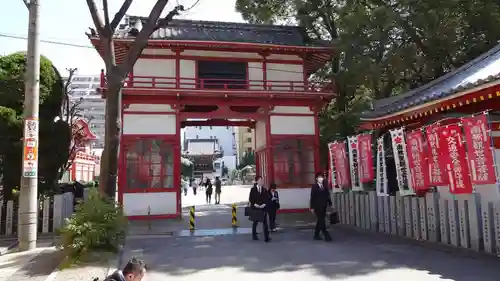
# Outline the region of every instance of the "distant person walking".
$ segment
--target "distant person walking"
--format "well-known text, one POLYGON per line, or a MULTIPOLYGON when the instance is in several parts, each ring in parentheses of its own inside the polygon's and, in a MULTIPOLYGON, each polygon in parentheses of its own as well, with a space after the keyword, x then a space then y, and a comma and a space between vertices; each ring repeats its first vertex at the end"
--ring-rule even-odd
POLYGON ((183 190, 185 196, 187 196, 188 188, 189 186, 189 182, 187 180, 186 181, 182 175, 181 176, 181 186, 183 190))
POLYGON ((210 179, 207 178, 207 179, 205 183, 206 192, 205 190, 206 196, 206 202, 209 204, 211 204, 211 200, 213 191, 212 183, 211 183, 210 179))
POLYGON ((220 204, 220 200, 222 185, 222 183, 219 177, 216 177, 215 182, 215 204, 220 204))
POLYGON ((198 184, 198 180, 196 179, 195 178, 192 182, 192 187, 194 196, 195 195, 197 195, 198 184))

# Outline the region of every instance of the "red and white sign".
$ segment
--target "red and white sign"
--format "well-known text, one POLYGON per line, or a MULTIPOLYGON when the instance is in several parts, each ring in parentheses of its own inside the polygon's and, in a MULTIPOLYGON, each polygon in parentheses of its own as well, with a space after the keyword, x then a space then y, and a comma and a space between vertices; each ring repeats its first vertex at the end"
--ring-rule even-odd
POLYGON ((473 184, 492 184, 496 183, 496 179, 494 167, 493 156, 491 148, 492 147, 490 135, 487 129, 488 120, 486 114, 482 114, 474 117, 466 117, 462 119, 465 135, 468 159, 470 164, 472 181, 473 184))
POLYGON ((372 134, 363 134, 357 136, 358 140, 359 166, 359 175, 361 183, 368 183, 374 180, 373 160, 372 147, 372 134))
POLYGON ((444 186, 449 184, 448 178, 446 174, 446 166, 443 160, 443 155, 439 154, 445 149, 441 149, 441 144, 439 140, 439 126, 435 125, 431 125, 426 128, 427 150, 429 177, 429 186, 444 186))
POLYGON ((414 131, 410 132, 406 135, 407 141, 407 148, 409 163, 409 167, 414 190, 417 191, 426 191, 429 187, 428 166, 425 152, 424 151, 424 138, 423 133, 419 130, 414 131))
POLYGON ((473 192, 472 183, 469 174, 469 168, 466 159, 466 151, 463 142, 461 127, 457 124, 452 124, 445 126, 439 128, 440 143, 443 151, 443 158, 446 164, 449 181, 450 192, 454 194, 469 194, 473 192))
POLYGON ((350 187, 350 176, 349 167, 346 150, 346 146, 344 142, 334 143, 333 142, 332 147, 335 163, 336 177, 337 185, 342 188, 350 187))

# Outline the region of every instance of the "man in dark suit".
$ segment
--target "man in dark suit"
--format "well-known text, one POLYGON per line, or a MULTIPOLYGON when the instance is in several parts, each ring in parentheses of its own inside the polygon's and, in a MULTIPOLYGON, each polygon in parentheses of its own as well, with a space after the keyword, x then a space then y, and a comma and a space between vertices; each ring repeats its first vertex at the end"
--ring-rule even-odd
POLYGON ((255 219, 257 216, 261 216, 260 219, 264 218, 262 220, 265 242, 269 242, 271 240, 269 236, 268 222, 267 217, 267 209, 270 205, 271 197, 269 191, 263 186, 262 177, 257 175, 255 179, 256 182, 250 191, 249 200, 250 206, 252 210, 250 216, 251 220, 253 215, 254 217, 252 227, 252 232, 253 240, 258 240, 257 231, 256 231, 259 220, 255 219))
POLYGON ((322 173, 316 173, 316 183, 312 186, 311 190, 310 201, 310 209, 312 213, 316 216, 317 220, 315 228, 314 239, 317 240, 321 240, 320 233, 322 231, 325 241, 330 241, 332 240, 330 235, 326 228, 326 222, 325 224, 326 215, 326 211, 328 206, 332 206, 332 200, 331 202, 330 192, 328 188, 324 182, 324 177, 322 173))

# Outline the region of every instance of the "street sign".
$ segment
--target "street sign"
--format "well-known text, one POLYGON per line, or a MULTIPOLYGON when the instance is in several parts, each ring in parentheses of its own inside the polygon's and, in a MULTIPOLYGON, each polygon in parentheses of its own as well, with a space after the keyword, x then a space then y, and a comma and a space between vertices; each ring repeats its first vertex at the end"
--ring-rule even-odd
POLYGON ((34 119, 26 119, 24 128, 23 151, 23 176, 30 178, 37 178, 38 174, 38 129, 39 125, 38 120, 34 119))

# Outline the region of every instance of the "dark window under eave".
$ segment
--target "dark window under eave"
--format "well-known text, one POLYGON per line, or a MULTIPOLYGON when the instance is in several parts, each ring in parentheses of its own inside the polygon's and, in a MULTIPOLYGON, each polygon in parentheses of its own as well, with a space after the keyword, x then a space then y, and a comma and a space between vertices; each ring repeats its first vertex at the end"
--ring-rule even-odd
POLYGON ((197 62, 198 64, 197 71, 198 77, 197 88, 218 89, 247 89, 247 71, 248 67, 246 62, 209 61, 204 61, 202 60, 197 62))

